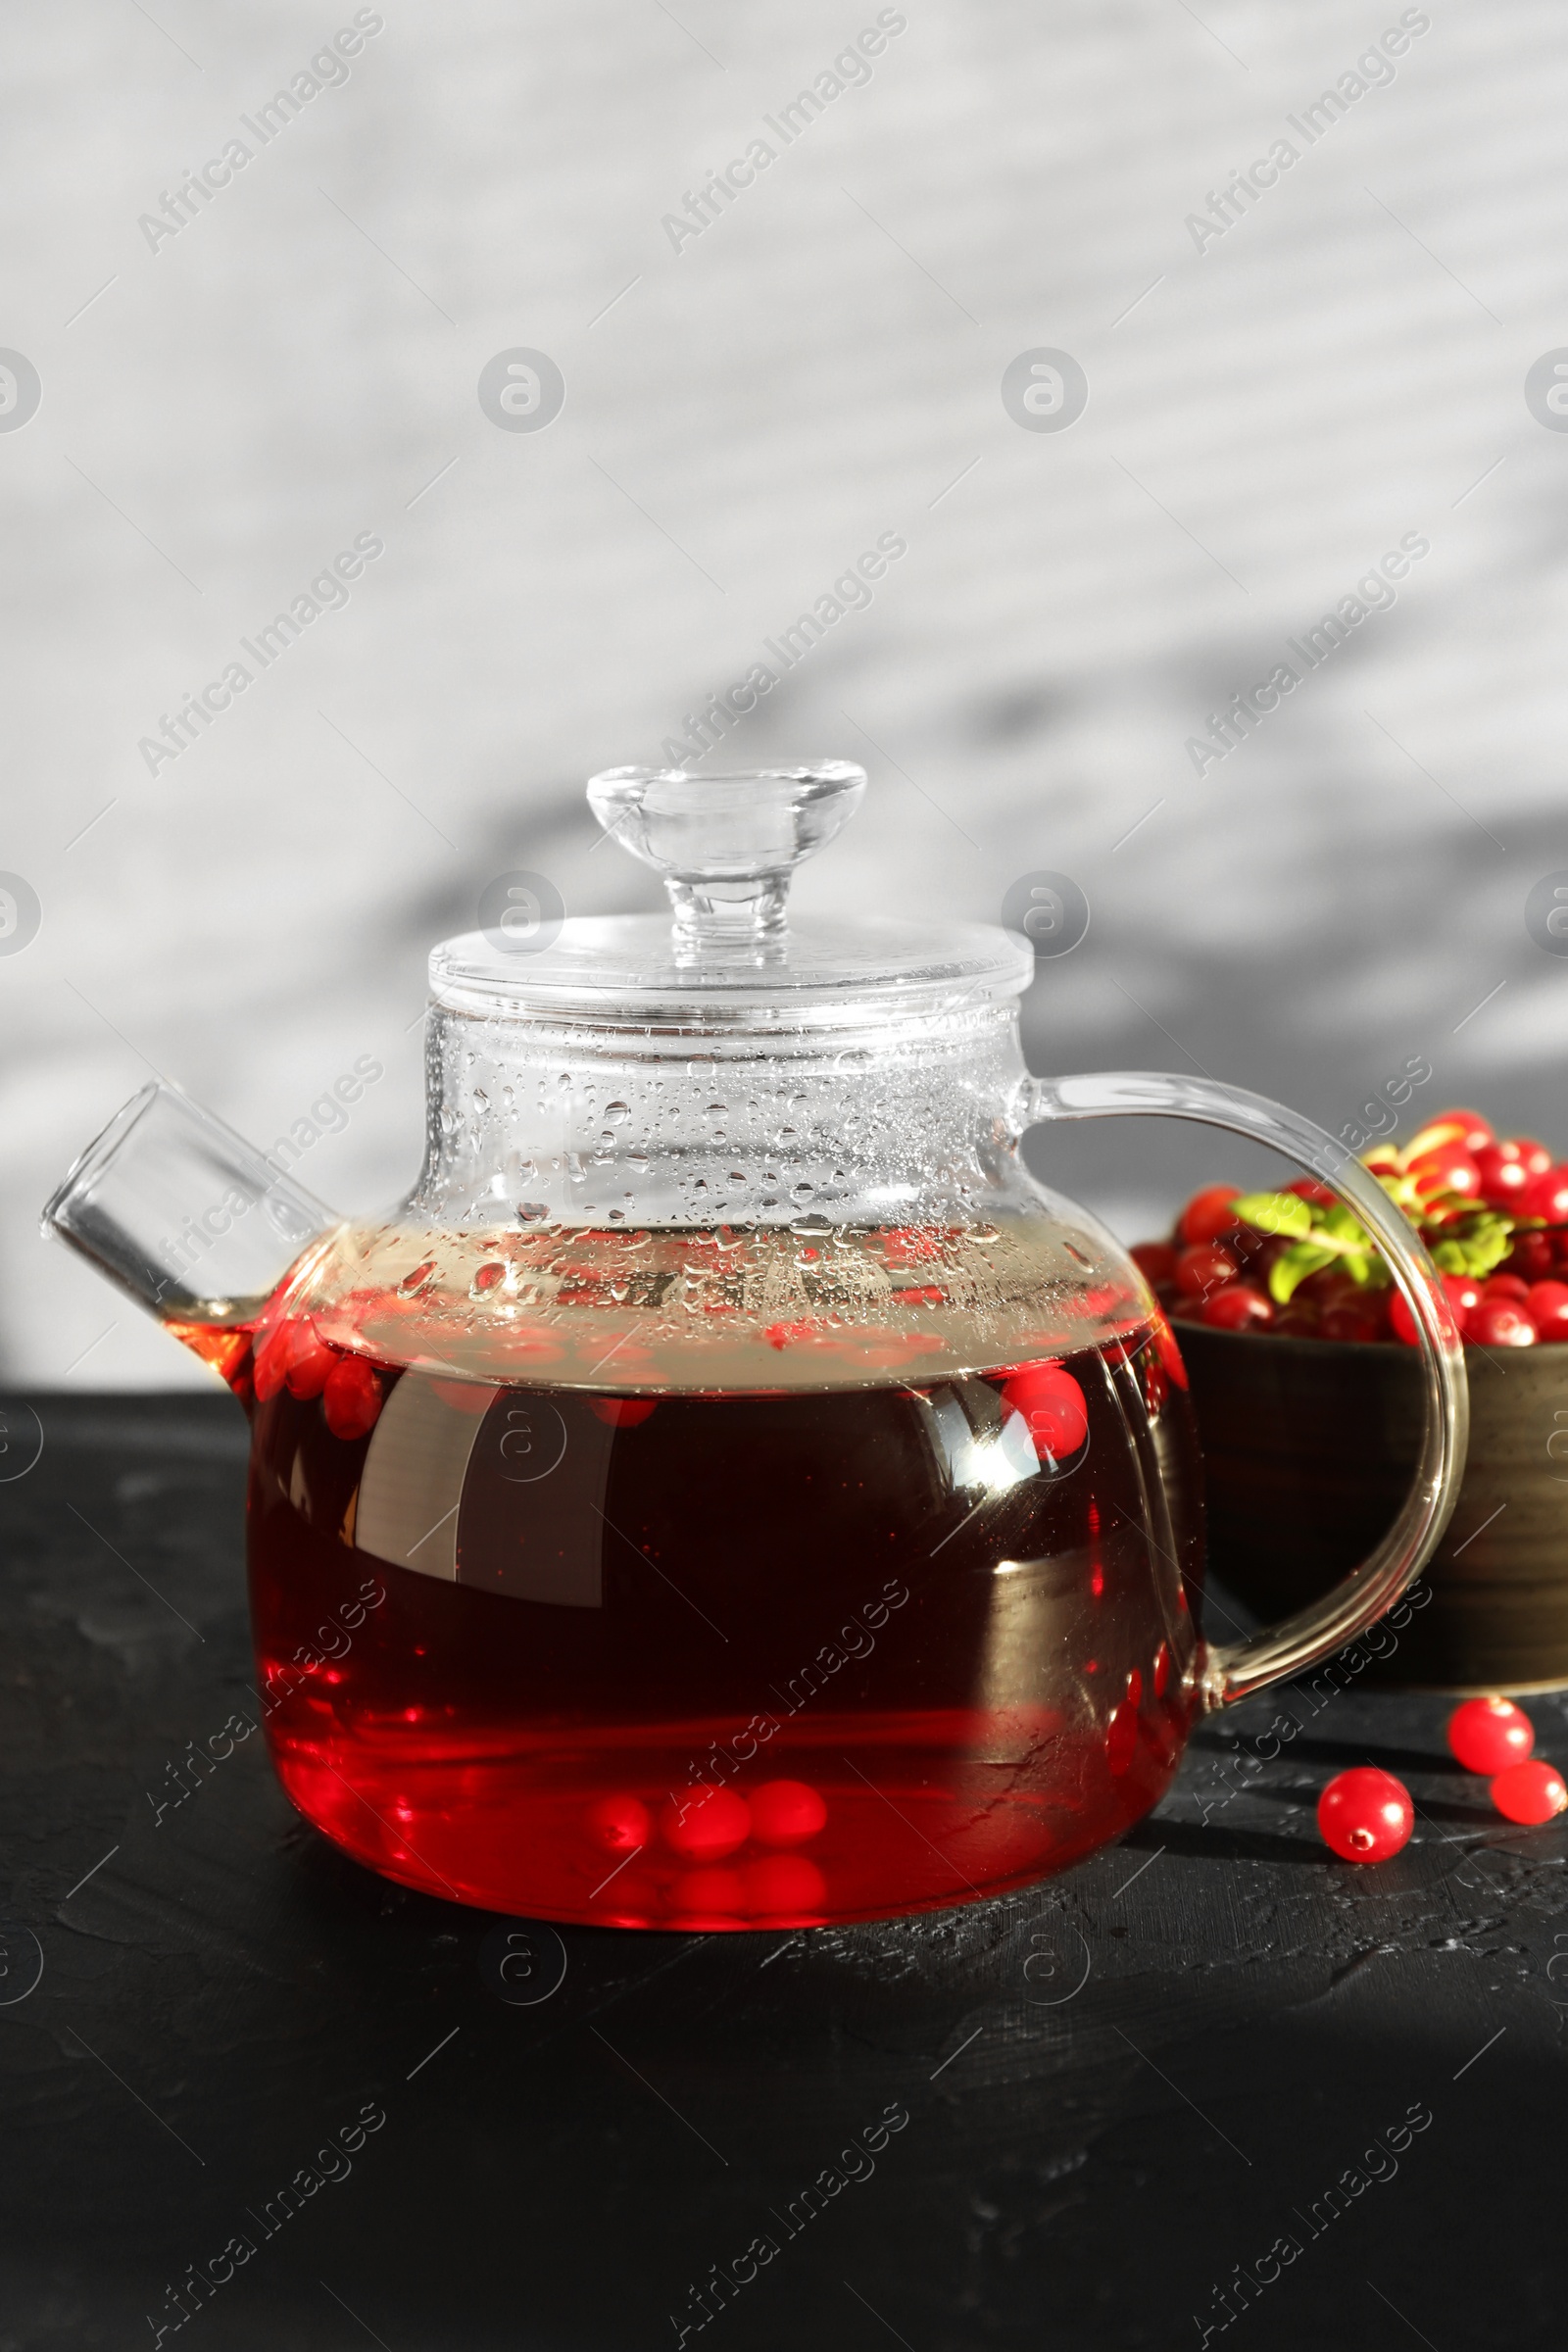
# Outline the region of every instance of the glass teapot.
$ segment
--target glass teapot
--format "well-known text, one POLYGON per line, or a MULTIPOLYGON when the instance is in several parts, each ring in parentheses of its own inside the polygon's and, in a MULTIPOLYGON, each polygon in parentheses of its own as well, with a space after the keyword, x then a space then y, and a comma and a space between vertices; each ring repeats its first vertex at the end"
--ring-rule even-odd
POLYGON ((145 1088, 87 1150, 44 1213, 50 1227, 144 1302, 226 1380, 250 1415, 249 1573, 263 1716, 277 1775, 298 1809, 359 1861, 421 1890, 508 1913, 634 1928, 742 1929, 875 1919, 986 1897, 1054 1873, 1123 1832, 1164 1794, 1195 1719, 1336 1649, 1385 1610, 1429 1557, 1455 1499, 1467 1436, 1463 1350, 1434 1267, 1382 1190, 1313 1124, 1210 1081, 1138 1073, 1032 1079, 1021 1060, 1016 1002, 1034 967, 1022 938, 986 925, 786 920, 791 873, 854 813, 865 774, 837 761, 742 775, 618 769, 588 786, 598 821, 665 878, 675 916, 544 922, 530 901, 431 953, 426 1160, 410 1200, 386 1215, 344 1221, 174 1089, 145 1088), (1416 1318, 1426 1381, 1423 1449, 1408 1501, 1378 1549, 1327 1598, 1272 1630, 1221 1645, 1200 1633, 1201 1472, 1179 1348, 1141 1272, 1105 1229, 1025 1172, 1018 1143, 1034 1122, 1156 1112, 1208 1122, 1315 1162, 1379 1241, 1416 1318))

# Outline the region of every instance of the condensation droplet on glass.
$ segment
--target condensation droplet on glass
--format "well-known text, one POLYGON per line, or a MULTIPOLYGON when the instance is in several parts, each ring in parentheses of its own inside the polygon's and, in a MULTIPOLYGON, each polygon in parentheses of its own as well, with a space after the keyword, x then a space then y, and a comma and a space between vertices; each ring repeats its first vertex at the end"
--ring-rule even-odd
POLYGON ((604 1117, 612 1125, 618 1125, 630 1116, 629 1107, 624 1102, 614 1101, 605 1106, 604 1117))
POLYGON ((539 1201, 521 1200, 516 1203, 517 1214, 522 1221, 530 1224, 541 1223, 547 1219, 549 1214, 548 1205, 539 1201))
POLYGON ((472 1091, 471 1099, 475 1107, 481 1110, 486 1109, 489 1105, 489 1097, 481 1086, 475 1086, 472 1091))
POLYGON ((794 1200, 803 1204, 814 1197, 815 1187, 808 1182, 803 1180, 792 1188, 790 1197, 794 1200))
POLYGON ((612 1147, 615 1139, 612 1130, 607 1129, 600 1132, 599 1143, 602 1148, 609 1148, 612 1147))

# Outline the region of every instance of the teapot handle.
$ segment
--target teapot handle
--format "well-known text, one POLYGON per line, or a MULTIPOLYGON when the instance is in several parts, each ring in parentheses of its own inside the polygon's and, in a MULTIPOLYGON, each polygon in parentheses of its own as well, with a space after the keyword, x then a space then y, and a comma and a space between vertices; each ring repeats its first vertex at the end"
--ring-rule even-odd
POLYGON ((1275 1625, 1233 1643, 1203 1646, 1201 1679, 1202 1703, 1210 1709, 1236 1702, 1273 1681, 1298 1672, 1343 1646, 1382 1615, 1415 1579, 1435 1548, 1458 1497, 1468 1440, 1468 1389, 1462 1342, 1439 1275, 1423 1245, 1385 1192, 1345 1147, 1303 1116, 1261 1097, 1206 1080, 1155 1073, 1110 1072, 1026 1080, 1012 1123, 1017 1134, 1036 1122, 1107 1116, 1170 1115, 1216 1127, 1263 1143, 1310 1169, 1347 1203, 1379 1244, 1415 1321, 1423 1371, 1423 1428, 1415 1479, 1398 1516, 1377 1547, 1325 1596, 1275 1625))

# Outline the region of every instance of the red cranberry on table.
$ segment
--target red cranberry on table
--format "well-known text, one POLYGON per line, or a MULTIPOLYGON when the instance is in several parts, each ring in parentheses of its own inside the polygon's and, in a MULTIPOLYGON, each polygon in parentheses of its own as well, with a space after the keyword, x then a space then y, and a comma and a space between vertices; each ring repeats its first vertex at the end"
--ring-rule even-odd
POLYGON ((1509 1273, 1491 1275, 1481 1285, 1482 1298, 1507 1298, 1523 1303, 1527 1298, 1532 1286, 1523 1276, 1509 1273))
POLYGON ((1317 1805, 1318 1828, 1325 1841, 1341 1859, 1358 1862, 1377 1862, 1394 1856, 1407 1843, 1413 1831, 1414 1811, 1408 1792, 1396 1777, 1372 1766, 1348 1770, 1331 1781, 1322 1792, 1317 1805))
POLYGON ((1486 1777, 1494 1777, 1510 1765, 1529 1759, 1534 1745, 1534 1728, 1528 1716, 1510 1700, 1500 1696, 1485 1696, 1467 1700, 1454 1710, 1447 1724, 1447 1740, 1452 1754, 1467 1771, 1486 1777))
POLYGON ((1508 1820, 1527 1826, 1542 1825, 1568 1807, 1568 1789, 1556 1768, 1543 1760, 1534 1758, 1508 1766, 1492 1781, 1490 1793, 1494 1806, 1508 1820))

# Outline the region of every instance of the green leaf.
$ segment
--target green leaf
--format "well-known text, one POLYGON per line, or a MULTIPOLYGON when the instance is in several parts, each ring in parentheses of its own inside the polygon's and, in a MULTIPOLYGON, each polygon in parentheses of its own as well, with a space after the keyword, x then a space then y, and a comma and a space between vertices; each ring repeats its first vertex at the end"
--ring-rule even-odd
POLYGON ((1436 1243, 1431 1251, 1434 1262, 1442 1272, 1458 1275, 1472 1274, 1474 1270, 1471 1264, 1467 1245, 1458 1239, 1448 1239, 1436 1243))
POLYGON ((1287 1305, 1298 1288, 1307 1277, 1335 1261, 1337 1251, 1303 1241, 1292 1244, 1273 1264, 1269 1272, 1268 1285, 1271 1296, 1278 1304, 1287 1305))
POLYGON ((1459 1246, 1465 1250, 1464 1272, 1475 1278, 1483 1278, 1494 1270, 1508 1253, 1512 1246, 1511 1232, 1489 1231, 1475 1233, 1459 1246))
POLYGON ((1368 1250, 1348 1251, 1340 1257, 1341 1269, 1348 1273, 1355 1283, 1362 1287, 1386 1287, 1389 1280, 1386 1267, 1378 1254, 1368 1250))
POLYGON ((1349 1208, 1342 1203, 1336 1203, 1322 1214, 1320 1229, 1326 1239, 1356 1249, 1364 1250, 1370 1247, 1369 1237, 1365 1229, 1349 1208))
POLYGON ((1298 1196, 1285 1193, 1259 1193, 1241 1198, 1232 1203, 1232 1213, 1242 1221, 1270 1236, 1283 1236, 1295 1241, 1302 1240, 1312 1228, 1312 1205, 1298 1196))

